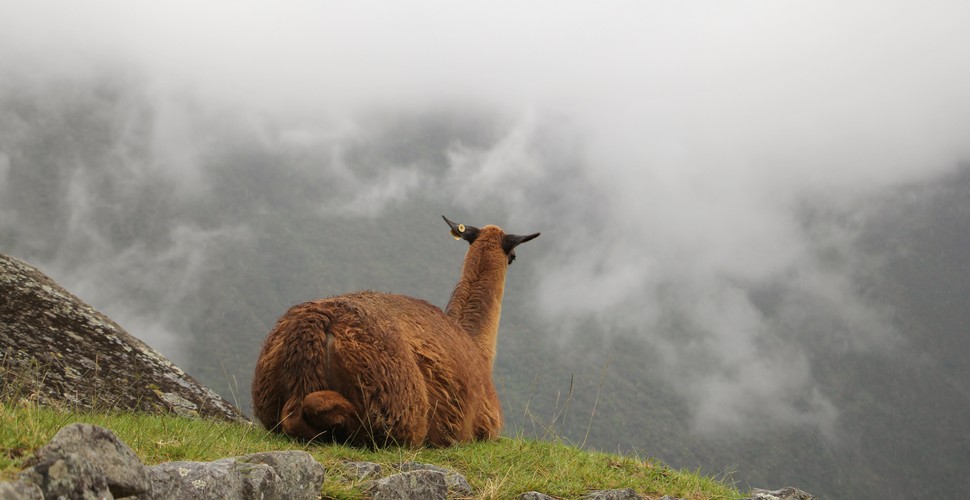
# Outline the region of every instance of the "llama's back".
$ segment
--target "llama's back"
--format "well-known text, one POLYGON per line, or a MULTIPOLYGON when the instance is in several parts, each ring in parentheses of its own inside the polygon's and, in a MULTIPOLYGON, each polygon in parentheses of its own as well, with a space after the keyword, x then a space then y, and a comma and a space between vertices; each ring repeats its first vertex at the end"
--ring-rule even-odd
POLYGON ((465 382, 469 371, 486 371, 466 335, 438 308, 426 302, 406 296, 371 292, 362 292, 305 303, 292 307, 278 322, 267 338, 258 361, 253 386, 254 415, 268 428, 309 439, 328 434, 337 439, 380 445, 388 440, 417 445, 426 439, 434 444, 447 444, 473 431, 463 413, 474 410, 472 401, 482 400, 482 387, 469 387, 465 382))
POLYGON ((362 305, 366 304, 372 318, 393 326, 382 330, 386 334, 400 339, 409 355, 405 364, 417 367, 427 399, 427 442, 434 445, 448 445, 477 438, 496 438, 501 427, 501 409, 492 382, 491 365, 468 333, 464 331, 440 309, 422 300, 400 295, 368 292, 354 295, 362 305))

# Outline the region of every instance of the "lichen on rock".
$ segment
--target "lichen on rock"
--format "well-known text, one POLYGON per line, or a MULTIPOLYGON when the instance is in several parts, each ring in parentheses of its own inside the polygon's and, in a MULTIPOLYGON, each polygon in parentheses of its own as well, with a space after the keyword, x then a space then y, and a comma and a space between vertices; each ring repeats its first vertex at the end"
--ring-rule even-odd
POLYGON ((50 407, 179 414, 246 422, 246 417, 235 407, 216 393, 200 384, 159 353, 127 332, 112 320, 76 297, 35 268, 19 260, 0 254, 0 397, 7 399, 26 399, 50 407))

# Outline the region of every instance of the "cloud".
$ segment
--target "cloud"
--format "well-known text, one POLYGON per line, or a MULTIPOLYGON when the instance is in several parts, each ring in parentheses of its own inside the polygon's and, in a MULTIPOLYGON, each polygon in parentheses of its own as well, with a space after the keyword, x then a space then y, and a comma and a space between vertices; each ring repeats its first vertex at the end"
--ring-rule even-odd
POLYGON ((447 175, 443 182, 447 185, 455 204, 470 210, 498 199, 508 208, 515 209, 529 206, 528 194, 523 187, 528 186, 543 177, 539 155, 535 150, 537 139, 536 135, 537 117, 534 110, 526 110, 495 145, 489 148, 471 147, 461 144, 455 144, 447 151, 448 163, 447 175))
MULTIPOLYGON (((617 331, 632 331, 663 353, 664 372, 690 405, 696 430, 710 432, 768 422, 832 429, 839 412, 812 374, 812 356, 834 350, 862 351, 893 344, 895 334, 886 314, 859 290, 856 275, 871 264, 854 244, 869 202, 891 189, 944 175, 970 156, 970 82, 969 4, 944 1, 907 5, 863 1, 772 4, 761 2, 462 3, 410 1, 406 4, 309 2, 216 4, 101 2, 94 4, 43 2, 1 4, 0 53, 17 69, 45 75, 89 71, 92 64, 130 66, 146 75, 157 108, 152 139, 155 154, 145 168, 183 193, 206 189, 201 169, 212 124, 252 115, 288 125, 280 143, 323 154, 321 161, 347 188, 322 204, 320 214, 374 218, 412 195, 442 190, 469 212, 500 210, 523 231, 542 231, 544 255, 535 255, 538 281, 534 300, 552 323, 598 318, 617 331), (364 165, 346 161, 344 146, 361 143, 361 116, 375 109, 412 117, 437 105, 491 110, 509 125, 491 145, 454 142, 444 147, 444 168, 401 160, 364 165)), ((207 238, 234 238, 236 233, 187 227, 173 230, 154 263, 190 270, 203 258, 195 246, 207 238)), ((178 272, 170 276, 135 275, 135 282, 189 279, 178 272)), ((98 237, 84 234, 83 209, 72 227, 78 239, 98 237)), ((111 269, 130 271, 124 252, 111 269)))
POLYGON ((416 190, 423 178, 418 168, 412 167, 392 167, 385 173, 376 178, 370 179, 361 179, 350 174, 345 178, 344 191, 349 194, 324 203, 320 213, 325 216, 362 217, 374 218, 382 213, 391 206, 404 200, 416 190))
MULTIPOLYGON (((64 233, 53 239, 58 247, 56 253, 38 265, 65 287, 111 317, 125 328, 178 364, 187 358, 184 332, 189 331, 188 318, 182 311, 186 301, 191 300, 201 285, 214 253, 227 246, 247 241, 252 237, 245 225, 227 226, 209 229, 172 220, 157 234, 124 243, 112 238, 111 225, 119 220, 105 211, 132 209, 116 199, 100 199, 96 187, 103 179, 83 169, 77 169, 72 177, 64 202, 71 209, 64 233)), ((144 183, 153 183, 149 177, 144 183)))

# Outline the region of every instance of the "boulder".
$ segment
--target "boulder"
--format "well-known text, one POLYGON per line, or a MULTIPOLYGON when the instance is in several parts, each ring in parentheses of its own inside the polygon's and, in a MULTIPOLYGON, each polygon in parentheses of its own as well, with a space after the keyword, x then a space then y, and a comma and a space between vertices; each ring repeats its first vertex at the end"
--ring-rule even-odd
POLYGON ((298 451, 266 452, 208 462, 168 462, 148 468, 152 486, 150 491, 138 497, 146 500, 189 499, 213 499, 230 498, 246 500, 250 499, 281 498, 304 500, 315 499, 319 497, 324 477, 323 467, 306 452, 298 451))
POLYGON ((382 471, 382 467, 380 464, 369 462, 350 461, 342 463, 342 468, 346 475, 356 480, 364 480, 379 477, 382 471))
POLYGON ((755 489, 751 492, 752 496, 747 500, 817 500, 815 496, 793 487, 788 487, 777 490, 755 489))
POLYGON ((69 425, 63 428, 52 438, 50 442, 35 452, 35 457, 31 462, 42 463, 52 463, 71 454, 101 471, 113 496, 118 497, 138 495, 148 490, 150 486, 147 469, 131 449, 109 430, 89 424, 78 423, 69 425))
POLYGON ((0 500, 44 500, 44 494, 39 486, 29 481, 23 480, 12 482, 0 482, 0 500))
POLYGON ((367 493, 375 500, 446 500, 448 491, 444 473, 431 470, 414 470, 389 476, 376 481, 367 489, 367 493))
POLYGON ((582 498, 590 500, 640 500, 643 498, 632 489, 628 488, 626 489, 614 489, 593 491, 582 497, 582 498))
POLYGON ((399 469, 403 472, 421 470, 427 470, 439 472, 445 474, 445 479, 449 492, 457 496, 466 497, 472 496, 474 492, 464 476, 451 469, 434 465, 414 462, 405 462, 399 465, 399 469))
POLYGON ((320 496, 320 492, 325 476, 325 468, 308 453, 304 451, 278 451, 274 452, 260 452, 235 458, 238 464, 262 464, 270 467, 281 479, 279 491, 284 494, 283 498, 298 500, 314 500, 320 496))
POLYGON ((108 483, 101 469, 75 453, 68 453, 62 456, 38 463, 20 473, 20 479, 37 485, 45 498, 56 498, 93 500, 114 498, 108 487, 108 483))
POLYGON ((260 464, 238 468, 234 459, 222 459, 211 462, 193 462, 185 461, 169 462, 149 467, 152 486, 150 491, 137 498, 147 500, 207 499, 230 498, 272 498, 279 497, 277 487, 279 477, 268 465, 260 464))
POLYGON ((0 254, 0 349, 4 354, 4 369, 0 371, 3 397, 29 399, 45 406, 105 410, 169 413, 237 421, 248 420, 239 410, 211 390, 203 386, 156 351, 129 334, 113 321, 76 297, 38 270, 19 260, 0 254))
POLYGON ((540 492, 534 491, 530 491, 522 494, 518 498, 518 500, 555 500, 555 498, 540 492))
POLYGON ((324 468, 309 453, 302 451, 263 452, 208 462, 169 462, 146 468, 131 449, 108 430, 88 424, 73 424, 63 428, 44 446, 36 451, 28 468, 21 472, 19 482, 0 483, 0 500, 18 498, 66 498, 91 499, 136 498, 144 500, 229 498, 247 500, 278 498, 313 500, 319 498, 324 476, 324 468))

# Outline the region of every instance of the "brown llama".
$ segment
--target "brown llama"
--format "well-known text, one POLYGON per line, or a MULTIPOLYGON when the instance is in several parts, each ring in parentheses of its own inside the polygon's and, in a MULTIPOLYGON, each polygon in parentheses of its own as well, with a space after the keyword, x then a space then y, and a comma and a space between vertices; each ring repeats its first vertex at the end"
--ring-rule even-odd
POLYGON ((503 418, 492 375, 506 270, 515 257, 514 247, 540 235, 510 235, 493 225, 478 228, 457 224, 443 217, 455 238, 469 241, 461 276, 444 311, 427 302, 407 296, 366 291, 317 300, 293 306, 279 320, 266 339, 257 362, 252 390, 254 416, 268 429, 306 440, 324 439, 370 447, 394 444, 406 446, 447 446, 459 442, 494 439, 501 433, 503 418))

